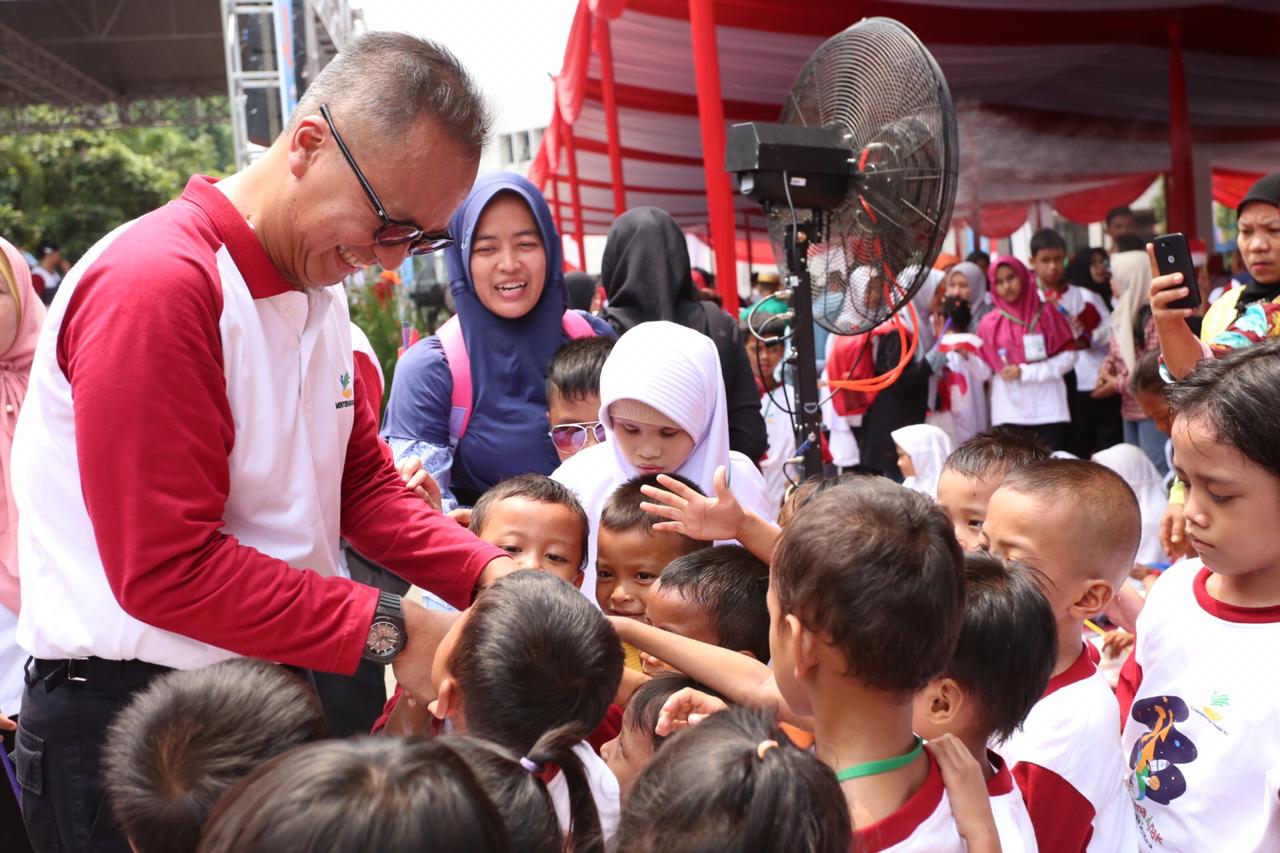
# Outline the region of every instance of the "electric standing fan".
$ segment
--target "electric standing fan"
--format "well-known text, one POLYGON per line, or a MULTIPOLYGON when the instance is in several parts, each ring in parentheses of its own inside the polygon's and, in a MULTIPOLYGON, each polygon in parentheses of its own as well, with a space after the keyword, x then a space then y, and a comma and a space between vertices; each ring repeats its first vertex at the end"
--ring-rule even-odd
MULTIPOLYGON (((727 137, 726 168, 737 176, 741 192, 763 205, 791 304, 792 349, 788 356, 797 372, 795 426, 806 477, 821 474, 820 421, 813 324, 839 335, 860 334, 892 320, 905 341, 904 309, 914 318, 909 302, 925 282, 949 227, 958 178, 957 122, 947 83, 931 54, 907 27, 888 18, 869 18, 823 42, 796 78, 777 124, 750 123, 731 126, 727 137)), ((880 388, 891 383, 913 355, 914 341, 895 370, 878 379, 880 388)))

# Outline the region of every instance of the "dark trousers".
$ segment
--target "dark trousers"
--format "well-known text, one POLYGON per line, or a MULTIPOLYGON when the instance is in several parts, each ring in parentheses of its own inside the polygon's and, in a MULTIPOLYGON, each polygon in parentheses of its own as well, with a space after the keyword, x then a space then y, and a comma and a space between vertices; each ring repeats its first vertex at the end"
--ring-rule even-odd
POLYGON ((1065 449, 1082 459, 1090 459, 1094 453, 1124 442, 1121 414, 1121 399, 1119 395, 1098 399, 1093 398, 1090 393, 1093 389, 1078 389, 1075 374, 1073 370, 1065 378, 1068 390, 1068 399, 1071 419, 1070 431, 1065 449))
MULTIPOLYGON (((3 779, 0 783, 0 849, 10 853, 29 853, 33 850, 28 839, 18 801, 13 792, 6 773, 0 773, 3 779)), ((12 761, 16 739, 16 733, 5 731, 3 735, 3 749, 12 761)))
POLYGON ((116 715, 154 675, 122 680, 80 683, 65 680, 51 688, 30 669, 20 715, 15 764, 23 794, 23 818, 32 844, 40 853, 94 851, 130 852, 129 844, 113 820, 105 798, 101 766, 106 730, 116 715))

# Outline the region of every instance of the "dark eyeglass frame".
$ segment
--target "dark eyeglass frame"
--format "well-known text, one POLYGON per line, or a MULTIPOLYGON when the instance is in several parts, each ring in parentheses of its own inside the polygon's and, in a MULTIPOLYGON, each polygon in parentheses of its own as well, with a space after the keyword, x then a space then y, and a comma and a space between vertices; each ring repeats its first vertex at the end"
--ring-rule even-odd
POLYGON ((452 245, 454 241, 448 231, 426 232, 414 222, 390 218, 380 200, 355 160, 333 121, 327 104, 322 104, 319 108, 338 147, 357 178, 365 194, 383 224, 373 234, 374 243, 383 246, 400 246, 409 242, 408 254, 419 255, 431 253, 452 245))
POLYGON ((588 431, 594 433, 597 443, 605 441, 607 436, 603 424, 599 421, 556 424, 552 426, 548 433, 556 447, 562 450, 579 450, 586 446, 588 431), (556 437, 558 432, 563 435, 571 436, 567 439, 568 445, 563 447, 556 437))

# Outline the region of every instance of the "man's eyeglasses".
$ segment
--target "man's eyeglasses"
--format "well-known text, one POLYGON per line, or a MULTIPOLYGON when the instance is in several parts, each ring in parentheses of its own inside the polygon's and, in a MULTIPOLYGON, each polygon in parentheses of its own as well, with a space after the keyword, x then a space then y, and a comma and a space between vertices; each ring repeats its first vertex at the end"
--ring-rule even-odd
POLYGON ((353 171, 382 224, 373 234, 374 243, 383 246, 399 246, 409 243, 408 255, 427 254, 447 247, 455 241, 447 231, 427 233, 414 222, 391 219, 368 181, 356 163, 347 146, 333 123, 327 104, 322 104, 320 110, 341 152, 353 171))
POLYGON ((597 443, 605 441, 606 437, 605 429, 599 421, 591 422, 560 424, 552 427, 549 434, 556 448, 566 452, 581 450, 586 444, 589 432, 593 434, 597 443))

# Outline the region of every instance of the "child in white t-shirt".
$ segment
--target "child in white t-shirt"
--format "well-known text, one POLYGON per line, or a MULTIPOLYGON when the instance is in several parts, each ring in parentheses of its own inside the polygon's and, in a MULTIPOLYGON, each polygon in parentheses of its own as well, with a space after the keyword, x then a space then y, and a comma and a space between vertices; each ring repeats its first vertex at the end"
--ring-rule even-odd
POLYGON ((1168 389, 1169 402, 1177 413, 1173 426, 1176 473, 1187 489, 1183 511, 1188 539, 1201 557, 1169 568, 1152 588, 1137 622, 1137 644, 1122 672, 1119 690, 1124 724, 1122 743, 1128 768, 1127 787, 1134 800, 1140 836, 1146 850, 1280 851, 1280 701, 1276 687, 1276 651, 1280 646, 1280 538, 1275 532, 1280 512, 1280 431, 1274 415, 1280 408, 1280 345, 1266 342, 1215 361, 1202 361, 1190 377, 1168 389))

